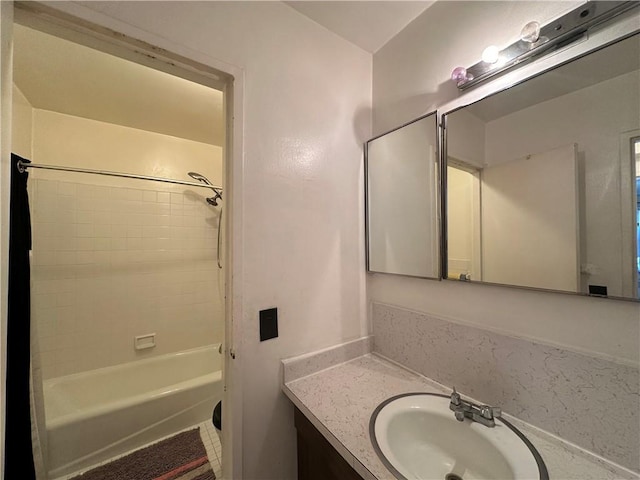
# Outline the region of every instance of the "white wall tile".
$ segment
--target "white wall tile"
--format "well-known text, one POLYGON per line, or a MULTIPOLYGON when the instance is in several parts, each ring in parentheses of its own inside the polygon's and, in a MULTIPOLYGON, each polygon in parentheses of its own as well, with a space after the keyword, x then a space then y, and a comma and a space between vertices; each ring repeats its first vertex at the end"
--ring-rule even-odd
POLYGON ((223 331, 223 298, 216 293, 219 276, 213 260, 216 246, 215 242, 205 240, 205 231, 217 232, 206 220, 215 214, 210 207, 196 215, 198 201, 204 203, 203 197, 189 196, 187 202, 192 217, 183 217, 185 196, 176 192, 112 187, 82 183, 52 181, 39 179, 32 190, 33 251, 32 274, 33 321, 37 322, 44 366, 44 377, 49 378, 135 360, 141 354, 133 349, 133 336, 155 331, 159 345, 150 354, 160 354, 222 341, 223 331), (189 218, 188 227, 183 227, 183 218, 189 218), (211 264, 203 267, 203 258, 211 264))
POLYGON ((143 191, 142 199, 146 202, 156 202, 157 198, 157 192, 153 191, 143 191))
POLYGON ((126 189, 126 199, 132 201, 142 201, 143 197, 143 192, 142 190, 134 189, 126 189))
POLYGON ((76 187, 76 193, 80 200, 79 205, 81 204, 90 205, 90 203, 85 201, 86 199, 92 197, 93 193, 92 185, 79 183, 76 187))
POLYGON ((59 182, 58 191, 59 195, 67 195, 76 196, 77 185, 75 183, 65 182, 59 182))
POLYGON ((58 181, 52 180, 45 180, 43 179, 38 181, 38 194, 58 194, 58 181))

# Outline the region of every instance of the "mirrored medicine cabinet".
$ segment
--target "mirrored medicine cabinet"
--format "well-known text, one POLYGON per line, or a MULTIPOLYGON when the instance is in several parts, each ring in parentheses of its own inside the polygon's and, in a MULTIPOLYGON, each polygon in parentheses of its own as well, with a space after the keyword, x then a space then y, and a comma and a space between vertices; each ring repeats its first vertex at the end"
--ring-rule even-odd
POLYGON ((389 273, 426 278, 440 278, 438 211, 438 169, 440 164, 438 159, 436 113, 432 112, 405 125, 370 140, 365 144, 365 193, 367 253, 367 269, 371 272, 389 273))
POLYGON ((367 244, 368 271, 391 273, 622 299, 639 300, 640 292, 640 32, 630 35, 471 103, 438 112, 442 128, 440 158, 435 158, 436 119, 432 114, 366 143, 367 244), (439 194, 442 198, 440 224, 435 208, 439 194), (435 172, 439 163, 441 167, 439 184, 435 172))

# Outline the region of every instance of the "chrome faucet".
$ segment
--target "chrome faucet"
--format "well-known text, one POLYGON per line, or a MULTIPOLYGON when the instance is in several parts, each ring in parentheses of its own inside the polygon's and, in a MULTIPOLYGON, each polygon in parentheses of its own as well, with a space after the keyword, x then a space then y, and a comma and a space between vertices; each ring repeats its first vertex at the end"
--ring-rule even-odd
POLYGON ((451 396, 449 408, 453 411, 457 420, 462 421, 466 418, 484 425, 488 427, 495 427, 495 418, 500 417, 502 412, 500 408, 486 405, 477 405, 471 402, 461 399, 454 386, 451 396))

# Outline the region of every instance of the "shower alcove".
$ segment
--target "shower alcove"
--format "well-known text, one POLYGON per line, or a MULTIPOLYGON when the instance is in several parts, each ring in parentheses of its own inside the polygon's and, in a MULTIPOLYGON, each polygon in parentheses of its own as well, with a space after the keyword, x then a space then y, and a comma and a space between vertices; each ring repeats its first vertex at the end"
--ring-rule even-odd
MULTIPOLYGON (((50 479, 61 478, 194 424, 207 421, 222 394, 220 348, 224 335, 224 280, 219 232, 224 201, 207 202, 213 191, 193 186, 65 171, 28 168, 32 230, 31 283, 34 363, 42 386, 35 402, 43 413, 45 460, 50 479), (95 441, 109 426, 103 442, 95 441), (168 397, 180 390, 180 400, 168 397), (141 412, 156 409, 148 418, 141 412)), ((35 163, 165 178, 198 183, 187 173, 198 172, 214 184, 222 187, 224 131, 222 91, 119 58, 25 26, 14 24, 13 152, 35 163)))

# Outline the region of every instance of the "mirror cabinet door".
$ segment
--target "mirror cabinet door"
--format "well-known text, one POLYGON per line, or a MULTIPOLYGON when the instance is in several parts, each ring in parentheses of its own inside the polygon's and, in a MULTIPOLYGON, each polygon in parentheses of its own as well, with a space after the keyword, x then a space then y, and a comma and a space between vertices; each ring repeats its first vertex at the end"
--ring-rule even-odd
POLYGON ((436 116, 435 112, 370 140, 365 145, 366 194, 367 271, 374 272, 398 274, 426 278, 440 278, 438 211, 438 161, 436 116))
POLYGON ((443 114, 445 126, 446 206, 446 278, 627 299, 639 299, 640 250, 640 34, 635 34, 474 103, 443 114))

